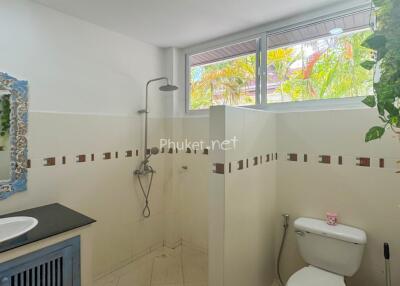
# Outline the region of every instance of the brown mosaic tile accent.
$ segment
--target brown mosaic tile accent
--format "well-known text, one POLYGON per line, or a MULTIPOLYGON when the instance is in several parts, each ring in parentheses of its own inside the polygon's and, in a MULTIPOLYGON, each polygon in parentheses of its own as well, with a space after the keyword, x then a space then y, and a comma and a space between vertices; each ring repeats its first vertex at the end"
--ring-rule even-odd
POLYGON ((111 152, 105 152, 107 153, 103 153, 103 158, 104 160, 108 160, 111 159, 111 152))
POLYGON ((163 146, 161 149, 161 153, 165 153, 165 148, 163 146))
POLYGON ((125 152, 125 157, 132 157, 133 155, 133 151, 131 150, 129 150, 125 152))
POLYGON ((26 164, 27 168, 31 168, 31 161, 32 160, 28 159, 26 164))
POLYGON ((115 152, 115 158, 118 158, 119 154, 118 152, 115 152))
POLYGON ((258 157, 254 157, 253 160, 253 166, 257 166, 258 164, 258 157))
POLYGON ((246 159, 246 168, 250 167, 249 166, 249 161, 250 160, 246 159))
POLYGON ((186 151, 187 155, 188 154, 192 153, 191 149, 189 148, 187 148, 186 151))
POLYGON ((385 166, 385 160, 382 158, 380 158, 379 161, 379 166, 380 168, 384 168, 385 166))
POLYGON ((232 169, 231 167, 231 163, 229 163, 228 166, 229 173, 231 173, 232 169))
POLYGON ((298 161, 298 155, 295 153, 289 153, 288 155, 288 159, 286 160, 291 161, 298 161))
POLYGON ((338 156, 338 163, 339 165, 343 165, 343 157, 342 156, 338 156))
POLYGON ((262 164, 263 163, 262 158, 263 160, 263 155, 262 157, 260 154, 259 159, 260 164, 262 164))
POLYGON ((86 162, 86 155, 82 154, 83 155, 77 155, 76 158, 76 162, 79 163, 86 162))
POLYGON ((242 160, 240 160, 236 163, 238 163, 238 170, 242 170, 244 167, 244 161, 242 160))
POLYGON ((331 156, 329 155, 319 155, 320 161, 319 159, 319 163, 326 164, 330 164, 331 162, 331 156))
POLYGON ((94 161, 95 159, 95 155, 93 154, 91 154, 91 161, 94 161))
POLYGON ((65 165, 66 163, 66 156, 62 156, 62 165, 65 165))
POLYGON ((136 156, 139 156, 139 150, 137 148, 135 152, 136 156))
POLYGON ((209 154, 209 150, 207 148, 203 150, 203 154, 208 155, 209 154))
POLYGON ((278 160, 278 153, 275 153, 275 160, 278 160))
POLYGON ((355 159, 359 162, 355 165, 365 167, 370 167, 370 158, 368 157, 358 157, 355 159))
POLYGON ((169 148, 168 152, 169 154, 173 154, 174 152, 173 148, 169 148))
POLYGON ((50 157, 48 158, 44 158, 44 164, 42 165, 47 166, 55 166, 56 164, 56 158, 54 157, 50 157))
POLYGON ((308 155, 306 154, 303 155, 303 160, 304 162, 308 162, 308 155))
POLYGON ((269 162, 270 160, 270 154, 267 154, 266 157, 266 162, 269 162))
POLYGON ((225 165, 222 163, 215 163, 213 164, 215 168, 214 168, 213 172, 219 174, 224 174, 225 172, 225 165))

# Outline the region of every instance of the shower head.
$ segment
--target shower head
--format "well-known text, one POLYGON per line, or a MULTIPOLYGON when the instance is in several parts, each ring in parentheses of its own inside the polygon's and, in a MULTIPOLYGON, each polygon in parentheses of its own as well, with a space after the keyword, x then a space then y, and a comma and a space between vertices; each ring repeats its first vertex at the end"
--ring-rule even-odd
POLYGON ((168 85, 164 85, 160 87, 159 86, 159 90, 165 92, 174 91, 178 89, 178 87, 170 84, 166 84, 168 85))

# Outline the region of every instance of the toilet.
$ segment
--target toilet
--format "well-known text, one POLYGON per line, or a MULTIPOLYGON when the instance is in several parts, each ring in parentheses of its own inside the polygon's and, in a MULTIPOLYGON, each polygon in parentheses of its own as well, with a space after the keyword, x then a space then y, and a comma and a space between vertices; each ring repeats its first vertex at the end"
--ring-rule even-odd
POLYGON ((357 272, 360 266, 367 239, 366 233, 362 230, 352 227, 340 224, 333 226, 329 225, 323 220, 308 218, 299 218, 294 222, 294 226, 297 239, 298 248, 303 259, 309 265, 295 272, 289 279, 286 286, 346 286, 344 277, 351 277, 357 272))

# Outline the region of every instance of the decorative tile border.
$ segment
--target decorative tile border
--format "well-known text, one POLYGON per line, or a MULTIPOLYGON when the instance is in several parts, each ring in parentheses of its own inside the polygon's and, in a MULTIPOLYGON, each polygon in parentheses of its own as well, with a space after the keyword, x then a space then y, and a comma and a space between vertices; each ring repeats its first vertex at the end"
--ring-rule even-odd
MULTIPOLYGON (((59 165, 69 165, 72 163, 85 163, 97 161, 102 160, 110 160, 126 158, 140 157, 142 152, 141 153, 137 147, 137 149, 109 152, 111 151, 103 152, 99 153, 96 157, 94 153, 86 154, 68 155, 63 155, 62 157, 56 156, 40 158, 32 158, 28 159, 27 164, 27 168, 29 169, 37 167, 38 165, 47 167, 51 167, 59 165), (67 158, 73 158, 73 160, 67 160, 67 158)), ((160 154, 172 155, 182 153, 180 154, 201 155, 209 155, 209 150, 207 149, 200 150, 187 148, 186 150, 180 150, 171 148, 166 151, 164 148, 162 148, 160 154)), ((148 154, 151 149, 148 149, 148 154)), ((159 155, 152 155, 157 157, 159 155)))
MULTIPOLYGON (((271 152, 263 155, 256 155, 230 162, 226 164, 222 163, 213 163, 212 173, 219 174, 228 174, 250 168, 261 166, 274 161, 280 160, 292 163, 310 164, 314 164, 330 166, 350 166, 368 168, 375 168, 389 170, 393 170, 400 175, 400 159, 393 158, 350 156, 327 154, 296 153, 292 152, 284 153, 271 152)), ((73 163, 85 163, 97 161, 105 161, 118 159, 140 157, 142 152, 137 149, 109 152, 111 151, 99 153, 96 157, 94 153, 88 154, 81 154, 70 156, 73 160, 67 160, 67 156, 57 157, 47 157, 40 159, 41 165, 47 167, 51 167, 59 165, 69 165, 73 163)), ((185 150, 180 150, 171 148, 167 150, 162 148, 160 153, 153 156, 158 156, 162 154, 167 155, 184 154, 182 155, 198 156, 209 155, 209 149, 194 149, 188 148, 185 150)), ((32 159, 27 160, 27 168, 33 168, 37 166, 35 163, 39 162, 37 157, 34 163, 32 159)))
POLYGON ((259 166, 266 163, 278 160, 278 158, 283 158, 282 160, 289 163, 312 164, 316 165, 337 166, 339 167, 344 166, 348 166, 383 169, 393 171, 400 174, 400 160, 393 158, 382 158, 349 156, 324 154, 320 155, 300 153, 282 153, 278 156, 277 152, 269 153, 269 154, 250 157, 227 163, 228 172, 225 172, 225 163, 214 163, 213 166, 212 173, 219 174, 231 173, 235 171, 241 171, 250 168, 259 166))
MULTIPOLYGON (((278 157, 278 153, 274 152, 275 153, 269 153, 264 155, 260 155, 252 156, 248 158, 242 159, 227 163, 227 174, 232 173, 237 171, 241 171, 247 169, 255 167, 259 167, 263 165, 265 165, 271 162, 276 161, 278 157)), ((219 174, 225 174, 225 164, 223 163, 214 163, 213 166, 212 173, 219 174)))
POLYGON ((287 162, 292 162, 322 164, 336 166, 353 166, 371 168, 376 168, 392 170, 397 170, 400 174, 400 160, 395 158, 369 157, 354 156, 332 155, 334 154, 329 155, 325 154, 321 155, 310 154, 294 153, 284 153, 287 162), (297 160, 302 154, 303 160, 297 160))

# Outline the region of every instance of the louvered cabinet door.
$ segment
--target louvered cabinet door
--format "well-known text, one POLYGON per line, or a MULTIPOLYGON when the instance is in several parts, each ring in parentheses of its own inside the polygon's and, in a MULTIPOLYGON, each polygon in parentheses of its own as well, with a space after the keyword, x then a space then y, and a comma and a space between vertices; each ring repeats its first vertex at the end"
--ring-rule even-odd
POLYGON ((0 286, 80 286, 80 256, 79 237, 77 241, 72 239, 15 259, 11 261, 0 264, 0 286))

